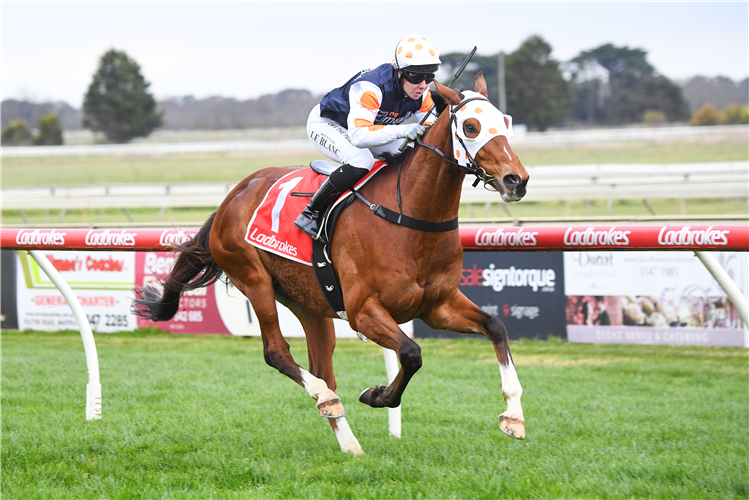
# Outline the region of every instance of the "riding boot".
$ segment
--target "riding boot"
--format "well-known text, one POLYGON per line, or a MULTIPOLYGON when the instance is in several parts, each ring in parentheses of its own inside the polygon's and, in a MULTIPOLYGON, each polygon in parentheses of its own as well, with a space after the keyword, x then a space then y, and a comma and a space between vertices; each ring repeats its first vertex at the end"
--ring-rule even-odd
POLYGON ((320 225, 320 213, 324 206, 327 199, 332 196, 341 192, 331 183, 330 178, 326 178, 303 211, 299 215, 294 223, 297 228, 314 239, 319 239, 320 225))
POLYGON ((304 210, 300 213, 295 222, 295 226, 308 235, 317 240, 321 238, 320 231, 320 214, 328 198, 336 194, 342 193, 350 189, 370 171, 347 164, 343 164, 339 168, 332 172, 328 178, 323 182, 304 210))

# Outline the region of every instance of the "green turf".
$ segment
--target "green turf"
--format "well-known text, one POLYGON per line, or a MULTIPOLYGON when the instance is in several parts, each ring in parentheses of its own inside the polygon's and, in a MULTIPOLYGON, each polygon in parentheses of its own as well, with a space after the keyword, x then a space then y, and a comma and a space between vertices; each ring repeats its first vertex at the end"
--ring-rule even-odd
MULTIPOLYGON (((176 336, 149 330, 126 334, 97 335, 103 391, 103 419, 89 422, 84 419, 86 368, 79 334, 2 332, 2 493, 4 499, 76 499, 339 498, 343 499, 470 498, 747 498, 749 494, 749 357, 745 349, 574 345, 557 340, 512 342, 523 393, 528 439, 515 442, 499 431, 496 416, 504 410, 496 360, 490 343, 479 339, 421 340, 424 366, 410 384, 403 401, 403 439, 388 437, 386 411, 357 403, 358 392, 385 379, 381 348, 354 340, 339 340, 335 358, 339 389, 353 429, 368 456, 357 458, 342 454, 327 423, 315 414, 314 403, 302 389, 263 363, 261 340, 219 336, 176 336)), ((306 366, 306 346, 302 340, 291 340, 292 353, 306 366)))
POLYGON ((641 143, 605 143, 596 147, 581 145, 564 148, 538 148, 518 147, 514 149, 525 166, 544 165, 565 165, 611 163, 681 163, 704 162, 749 161, 749 138, 742 141, 718 142, 671 142, 661 143, 657 142, 641 143))

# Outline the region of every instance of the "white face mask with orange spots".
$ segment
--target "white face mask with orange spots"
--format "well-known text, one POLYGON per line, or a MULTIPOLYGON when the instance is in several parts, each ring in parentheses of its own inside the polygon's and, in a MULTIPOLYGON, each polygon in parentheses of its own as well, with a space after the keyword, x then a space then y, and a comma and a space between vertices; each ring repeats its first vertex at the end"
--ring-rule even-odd
MULTIPOLYGON (((467 149, 470 156, 474 159, 483 146, 496 136, 505 136, 509 139, 514 137, 511 117, 502 113, 479 93, 471 91, 462 91, 465 99, 478 98, 465 104, 461 108, 454 112, 455 118, 452 124, 454 155, 457 162, 462 166, 469 166, 468 158, 463 143, 467 149), (471 117, 479 121, 480 131, 476 137, 472 138, 465 135, 463 125, 465 121, 471 117), (457 138, 462 139, 463 145, 457 138), (504 122, 506 117, 509 123, 504 122)), ((510 153, 505 151, 511 159, 510 153)))

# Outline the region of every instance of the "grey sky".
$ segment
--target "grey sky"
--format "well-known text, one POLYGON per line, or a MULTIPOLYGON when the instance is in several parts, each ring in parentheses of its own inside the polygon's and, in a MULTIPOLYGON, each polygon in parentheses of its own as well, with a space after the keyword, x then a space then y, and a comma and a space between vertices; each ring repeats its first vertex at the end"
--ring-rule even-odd
POLYGON ((430 38, 442 52, 469 51, 475 44, 482 55, 513 51, 530 35, 539 34, 553 46, 553 58, 563 61, 605 43, 646 49, 649 61, 659 72, 673 79, 684 79, 695 75, 726 76, 738 81, 749 76, 749 3, 637 3, 633 2, 471 3, 466 2, 422 3, 322 3, 212 3, 92 2, 15 3, 2 1, 2 98, 29 98, 35 100, 63 100, 78 108, 100 57, 109 47, 125 51, 139 63, 157 98, 190 95, 200 98, 215 95, 247 99, 289 88, 300 88, 322 93, 345 82, 356 71, 390 61, 392 49, 401 37, 414 32, 430 38))

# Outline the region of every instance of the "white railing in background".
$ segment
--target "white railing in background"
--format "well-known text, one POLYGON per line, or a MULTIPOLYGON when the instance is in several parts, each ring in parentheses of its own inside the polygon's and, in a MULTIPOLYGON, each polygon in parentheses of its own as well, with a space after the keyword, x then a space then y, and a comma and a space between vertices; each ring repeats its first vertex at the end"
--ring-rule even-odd
MULTIPOLYGON (((643 200, 650 210, 649 199, 746 198, 749 204, 749 162, 730 162, 665 164, 617 164, 540 166, 528 168, 530 178, 525 202, 587 200, 609 200, 632 199, 643 200)), ((2 209, 19 211, 24 218, 24 210, 60 210, 60 223, 67 210, 94 209, 123 209, 129 217, 129 208, 160 208, 162 217, 168 208, 191 207, 195 208, 218 207, 236 183, 192 183, 136 184, 14 188, 2 189, 2 209)), ((511 215, 510 208, 502 203, 496 192, 470 186, 474 178, 466 178, 460 201, 469 206, 469 217, 473 216, 473 205, 482 205, 486 217, 492 204, 498 203, 511 215)))

